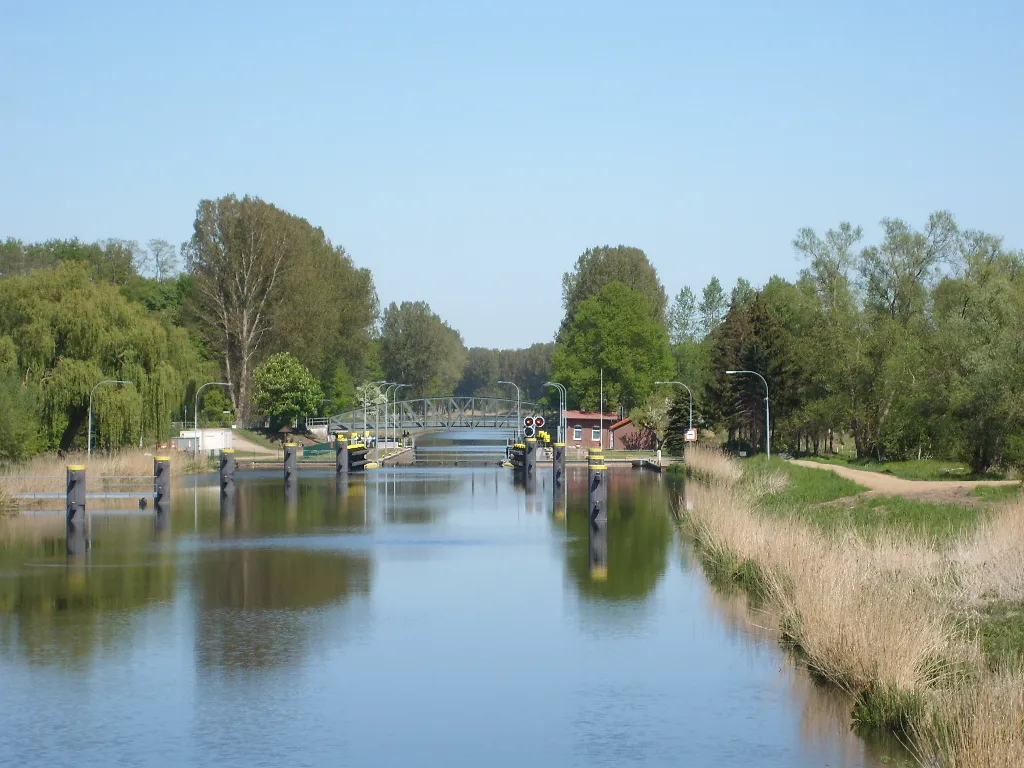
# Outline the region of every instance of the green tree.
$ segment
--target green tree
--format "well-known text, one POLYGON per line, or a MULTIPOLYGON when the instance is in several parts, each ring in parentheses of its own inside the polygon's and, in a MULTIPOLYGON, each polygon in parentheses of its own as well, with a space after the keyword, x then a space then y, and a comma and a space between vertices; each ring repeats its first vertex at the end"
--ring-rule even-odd
POLYGON ((330 380, 337 360, 342 359, 351 371, 364 367, 379 306, 369 270, 357 269, 343 249, 332 244, 321 229, 258 198, 227 196, 215 200, 200 201, 190 241, 183 247, 186 266, 192 278, 190 309, 197 319, 197 328, 222 361, 236 410, 244 421, 249 411, 251 373, 261 360, 275 352, 289 351, 325 382, 330 380))
POLYGON ((699 331, 697 309, 697 301, 693 292, 688 286, 684 286, 679 292, 674 300, 669 313, 669 321, 668 325, 671 344, 676 345, 696 339, 699 331))
POLYGON ((619 282, 643 294, 647 299, 649 311, 657 322, 664 324, 667 299, 666 294, 655 269, 641 249, 622 245, 615 247, 606 246, 589 249, 578 258, 573 270, 564 274, 562 281, 563 302, 565 314, 562 326, 563 331, 571 324, 581 304, 588 299, 598 294, 607 285, 613 282, 619 282))
POLYGON ((568 388, 570 406, 593 410, 599 407, 601 370, 604 370, 604 405, 606 409, 615 409, 627 403, 641 403, 653 390, 655 380, 672 378, 673 366, 666 328, 653 317, 646 296, 621 283, 615 282, 607 285, 595 296, 583 302, 555 351, 553 360, 554 376, 568 388))
POLYGON ((94 404, 96 445, 107 447, 163 439, 170 434, 171 413, 180 408, 186 388, 198 376, 205 376, 203 363, 184 329, 166 326, 158 316, 147 313, 143 305, 128 301, 116 285, 94 279, 91 266, 71 260, 54 268, 37 268, 27 275, 0 279, 0 336, 7 336, 14 345, 18 370, 25 385, 38 387, 43 447, 65 450, 84 444, 89 391, 104 377, 135 382, 128 388, 104 387, 97 391, 94 404))
POLYGON ((413 302, 393 303, 385 310, 380 342, 381 362, 386 376, 389 380, 410 385, 409 396, 426 396, 452 393, 463 375, 468 355, 460 334, 451 328, 432 311, 426 302, 413 302))
POLYGON ((728 308, 728 301, 718 278, 713 276, 702 292, 702 297, 698 306, 699 326, 699 332, 702 337, 708 336, 722 321, 728 308))
POLYGON ((463 396, 482 395, 486 393, 494 393, 497 386, 496 382, 500 379, 499 372, 499 350, 477 347, 468 349, 467 363, 461 380, 455 390, 456 395, 463 396))
POLYGON ((629 416, 633 425, 642 432, 654 436, 654 449, 660 449, 665 440, 670 422, 670 413, 671 399, 658 393, 651 393, 642 403, 631 410, 629 416))
POLYGON ((499 360, 499 379, 514 382, 519 386, 524 399, 536 402, 544 400, 551 393, 544 383, 552 379, 552 361, 555 345, 552 341, 544 343, 536 343, 527 348, 500 350, 498 354, 499 360))
POLYGON ((253 373, 254 405, 261 413, 271 417, 273 423, 278 426, 290 423, 300 417, 312 415, 318 412, 323 395, 320 384, 296 358, 288 353, 279 353, 272 356, 253 373))

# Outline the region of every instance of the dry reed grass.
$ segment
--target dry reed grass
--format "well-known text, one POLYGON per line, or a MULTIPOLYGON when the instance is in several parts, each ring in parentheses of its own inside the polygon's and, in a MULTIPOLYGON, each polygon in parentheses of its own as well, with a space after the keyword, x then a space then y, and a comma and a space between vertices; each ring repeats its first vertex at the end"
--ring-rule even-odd
POLYGON ((134 490, 151 487, 155 455, 170 456, 172 479, 179 477, 189 468, 190 455, 179 451, 163 450, 131 449, 113 453, 94 453, 90 459, 84 451, 62 455, 50 454, 35 457, 25 462, 0 467, 0 508, 4 508, 4 499, 7 500, 9 512, 14 511, 25 502, 14 497, 20 494, 64 492, 66 484, 66 473, 68 465, 84 465, 87 469, 87 489, 91 492, 110 490, 134 490))
POLYGON ((1018 768, 1024 765, 1024 675, 1018 669, 987 673, 978 680, 961 685, 933 696, 929 713, 912 727, 921 763, 928 766, 954 766, 958 768, 1018 768))
POLYGON ((815 672, 854 695, 858 703, 855 714, 860 721, 913 735, 920 747, 923 763, 943 766, 1024 765, 1024 678, 1021 671, 988 673, 976 641, 959 630, 956 619, 968 599, 996 596, 1005 600, 1024 597, 1024 507, 1010 508, 977 529, 973 535, 943 550, 928 542, 897 536, 877 536, 869 541, 849 530, 827 534, 799 520, 760 515, 750 494, 763 493, 778 482, 766 476, 738 487, 740 467, 717 451, 697 447, 687 453, 687 463, 707 481, 689 489, 686 518, 706 564, 717 575, 749 582, 770 602, 782 628, 815 672))

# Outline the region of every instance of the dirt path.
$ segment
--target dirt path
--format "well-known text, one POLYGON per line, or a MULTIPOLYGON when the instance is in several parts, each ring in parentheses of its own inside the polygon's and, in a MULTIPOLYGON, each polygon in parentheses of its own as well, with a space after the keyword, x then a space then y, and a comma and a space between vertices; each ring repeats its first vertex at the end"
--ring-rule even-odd
POLYGON ((235 450, 240 453, 270 455, 277 455, 279 451, 272 450, 257 444, 245 438, 235 431, 232 436, 232 444, 235 450))
POLYGON ((897 495, 921 501, 973 503, 983 501, 970 495, 973 490, 980 486, 1000 486, 1019 485, 1018 481, 939 481, 909 480, 882 473, 856 469, 848 467, 801 460, 791 460, 792 464, 815 469, 831 471, 870 489, 865 495, 897 495))

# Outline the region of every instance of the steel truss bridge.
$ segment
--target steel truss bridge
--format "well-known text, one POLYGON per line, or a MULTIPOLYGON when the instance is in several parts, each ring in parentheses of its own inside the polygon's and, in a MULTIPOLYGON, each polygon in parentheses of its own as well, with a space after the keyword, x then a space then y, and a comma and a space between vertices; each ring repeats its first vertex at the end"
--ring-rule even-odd
POLYGON ((436 430, 466 428, 482 428, 514 430, 520 426, 519 417, 536 416, 542 412, 536 403, 506 398, 448 396, 418 399, 368 405, 366 409, 361 408, 319 419, 311 419, 306 422, 311 425, 327 425, 329 432, 363 430, 365 424, 368 429, 386 426, 400 430, 436 430))

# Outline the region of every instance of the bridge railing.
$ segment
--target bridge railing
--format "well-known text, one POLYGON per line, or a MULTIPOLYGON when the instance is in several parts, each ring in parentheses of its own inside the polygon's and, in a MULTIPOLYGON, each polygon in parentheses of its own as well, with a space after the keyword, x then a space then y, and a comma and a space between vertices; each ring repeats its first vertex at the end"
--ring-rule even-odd
POLYGON ((395 403, 348 411, 330 416, 326 421, 329 430, 362 429, 365 421, 368 428, 383 427, 386 422, 389 427, 400 429, 487 428, 513 429, 519 427, 519 416, 534 415, 540 411, 536 403, 507 398, 447 396, 399 401, 395 403))

